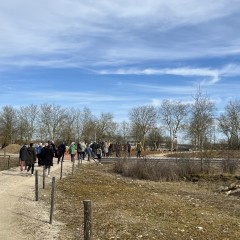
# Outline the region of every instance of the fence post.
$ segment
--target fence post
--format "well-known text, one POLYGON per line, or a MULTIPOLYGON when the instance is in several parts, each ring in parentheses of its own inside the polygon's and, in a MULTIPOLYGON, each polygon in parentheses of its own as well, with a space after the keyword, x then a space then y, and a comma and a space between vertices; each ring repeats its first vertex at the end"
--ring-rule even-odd
POLYGON ((85 200, 83 201, 84 207, 84 240, 91 240, 92 238, 92 202, 89 200, 85 200))
POLYGON ((36 170, 35 173, 35 200, 38 201, 38 189, 39 191, 38 184, 38 170, 36 170))
POLYGON ((54 205, 55 191, 55 177, 52 177, 52 186, 51 197, 51 201, 50 216, 50 224, 52 224, 53 220, 53 215, 54 205))
POLYGON ((4 149, 4 169, 6 166, 6 149, 4 149))

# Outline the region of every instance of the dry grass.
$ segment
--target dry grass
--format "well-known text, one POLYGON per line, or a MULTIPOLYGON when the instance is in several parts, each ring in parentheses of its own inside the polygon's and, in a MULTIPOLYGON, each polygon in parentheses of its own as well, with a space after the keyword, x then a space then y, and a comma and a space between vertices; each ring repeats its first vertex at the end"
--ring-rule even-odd
MULTIPOLYGON (((59 239, 83 239, 83 200, 92 200, 93 208, 93 240, 116 239, 126 240, 147 239, 175 239, 179 240, 184 239, 229 239, 234 240, 240 239, 240 211, 239 198, 220 194, 215 191, 222 184, 226 185, 235 180, 230 174, 222 183, 222 179, 216 176, 211 179, 209 176, 203 180, 197 183, 185 182, 162 182, 162 183, 146 181, 134 180, 114 174, 112 170, 113 166, 109 165, 95 166, 97 165, 83 165, 80 170, 76 172, 74 176, 70 176, 57 183, 56 210, 55 219, 67 224, 60 234, 59 239)), ((44 191, 49 193, 49 188, 44 191)))
POLYGON ((204 158, 223 158, 227 159, 232 158, 240 158, 240 151, 238 150, 207 150, 209 151, 197 152, 177 152, 167 153, 166 156, 173 157, 177 157, 194 158, 200 158, 201 156, 204 158))
POLYGON ((5 153, 4 152, 5 150, 7 154, 18 154, 20 150, 21 146, 18 144, 9 144, 9 145, 2 149, 1 150, 0 152, 2 152, 1 154, 5 153))

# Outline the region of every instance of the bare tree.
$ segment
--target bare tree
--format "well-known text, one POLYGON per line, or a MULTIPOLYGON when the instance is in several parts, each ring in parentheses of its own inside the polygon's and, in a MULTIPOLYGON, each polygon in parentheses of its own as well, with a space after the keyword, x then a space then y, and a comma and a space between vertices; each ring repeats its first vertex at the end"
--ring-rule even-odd
POLYGON ((169 132, 171 151, 173 151, 173 149, 177 147, 176 144, 178 131, 183 127, 185 123, 184 121, 188 114, 188 105, 181 102, 182 101, 164 100, 161 105, 160 108, 159 112, 161 121, 162 121, 167 128, 169 132))
POLYGON ((50 104, 44 104, 40 106, 39 119, 39 126, 44 129, 46 130, 47 136, 50 139, 54 140, 59 138, 61 134, 62 129, 61 129, 63 125, 65 120, 69 117, 66 113, 66 109, 65 109, 58 105, 50 104))
POLYGON ((152 106, 139 106, 141 107, 136 107, 130 110, 129 115, 131 126, 132 131, 132 135, 134 136, 137 141, 141 141, 143 144, 143 146, 145 142, 145 138, 147 134, 151 129, 156 127, 157 118, 157 114, 156 109, 152 106))
POLYGON ((123 121, 117 124, 117 138, 121 138, 125 144, 128 141, 131 136, 130 135, 131 130, 130 125, 127 121, 123 121))
POLYGON ((223 114, 222 113, 218 119, 218 124, 221 131, 227 138, 229 147, 234 147, 235 144, 239 150, 239 144, 240 124, 240 101, 238 100, 234 100, 236 101, 229 101, 229 102, 225 107, 225 111, 223 114))
POLYGON ((82 112, 81 118, 82 122, 82 138, 84 141, 89 143, 90 142, 94 140, 96 140, 96 121, 98 119, 94 116, 89 108, 85 107, 82 112))
POLYGON ((21 143, 22 141, 26 141, 28 142, 32 140, 35 132, 36 132, 36 121, 38 113, 38 109, 37 105, 33 105, 34 104, 25 107, 21 107, 19 111, 18 112, 18 121, 17 125, 18 138, 19 136, 21 143))
POLYGON ((73 112, 75 112, 74 114, 75 116, 74 127, 76 130, 74 131, 76 135, 76 138, 79 142, 82 137, 83 130, 83 126, 82 121, 83 123, 82 111, 81 113, 80 109, 77 109, 73 112))
POLYGON ((13 143, 14 143, 16 135, 17 117, 17 110, 15 109, 11 106, 4 106, 2 109, 1 113, 0 111, 0 134, 2 137, 3 145, 7 145, 13 143))
POLYGON ((65 144, 70 144, 71 142, 76 140, 78 134, 77 130, 78 131, 77 127, 76 120, 79 115, 79 110, 72 108, 68 109, 65 109, 64 116, 65 114, 64 120, 63 118, 60 124, 59 123, 60 128, 58 140, 64 141, 67 143, 65 144))
POLYGON ((113 120, 113 115, 110 113, 101 113, 100 117, 97 119, 96 124, 96 135, 98 140, 103 140, 106 138, 111 138, 113 137, 116 130, 116 124, 113 120))
POLYGON ((204 145, 207 141, 207 135, 208 133, 211 129, 214 123, 214 114, 215 106, 213 102, 205 95, 203 95, 200 89, 198 89, 196 94, 194 97, 194 102, 191 109, 190 126, 189 130, 190 136, 192 139, 194 145, 198 147, 202 154, 202 152, 204 145))
POLYGON ((163 142, 163 136, 161 130, 162 129, 155 127, 157 128, 152 128, 148 135, 147 141, 149 146, 151 147, 151 150, 157 150, 159 147, 161 142, 163 142))

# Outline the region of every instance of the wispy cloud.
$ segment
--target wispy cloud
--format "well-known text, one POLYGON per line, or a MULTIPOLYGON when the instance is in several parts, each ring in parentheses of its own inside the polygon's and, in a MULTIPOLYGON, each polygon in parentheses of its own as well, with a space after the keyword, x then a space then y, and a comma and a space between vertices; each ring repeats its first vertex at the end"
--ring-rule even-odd
POLYGON ((217 1, 201 0, 157 0, 124 0, 120 1, 106 0, 97 1, 57 0, 43 0, 39 1, 25 0, 0 1, 0 79, 2 91, 0 98, 1 104, 24 105, 30 103, 40 104, 44 102, 56 103, 66 106, 91 106, 98 110, 104 110, 124 114, 133 106, 148 104, 159 105, 164 98, 179 99, 187 102, 200 84, 208 92, 221 108, 230 97, 239 95, 239 85, 237 79, 240 74, 240 33, 239 29, 240 0, 221 0, 217 1), (71 82, 72 91, 68 89, 71 82), (43 87, 39 87, 40 81, 43 87))
MULTIPOLYGON (((129 87, 135 89, 136 89, 139 91, 147 93, 158 93, 164 96, 174 95, 178 97, 180 95, 190 95, 196 90, 195 86, 191 85, 187 86, 182 84, 175 84, 174 86, 170 85, 163 84, 159 83, 160 84, 147 83, 147 81, 144 83, 134 83, 126 84, 128 88, 129 87)), ((163 82, 165 82, 164 79, 163 82)))
POLYGON ((240 65, 233 64, 229 64, 219 69, 207 68, 193 68, 189 67, 175 68, 169 68, 155 69, 151 68, 141 69, 132 68, 128 69, 106 70, 102 70, 98 71, 99 74, 103 74, 110 75, 108 74, 117 75, 171 75, 189 77, 202 77, 205 79, 201 81, 201 84, 206 85, 211 85, 216 83, 219 82, 222 76, 240 76, 240 65), (206 80, 205 77, 209 77, 206 80))
POLYGON ((195 58, 205 56, 220 56, 239 53, 239 41, 233 41, 240 37, 240 33, 231 29, 229 24, 227 34, 223 31, 218 30, 218 25, 224 26, 224 18, 230 18, 240 10, 240 2, 236 0, 229 1, 223 0, 213 2, 206 0, 201 1, 195 0, 190 1, 186 0, 174 1, 157 0, 142 1, 124 0, 119 2, 108 0, 94 2, 90 1, 48 0, 37 1, 24 0, 20 2, 16 0, 10 0, 0 2, 0 29, 2 33, 0 39, 0 51, 1 65, 20 65, 25 67, 35 65, 39 67, 53 67, 52 63, 56 61, 55 67, 62 66, 66 67, 91 66, 104 63, 108 64, 115 63, 132 62, 149 60, 182 59, 195 58), (13 61, 17 57, 23 61, 13 61))

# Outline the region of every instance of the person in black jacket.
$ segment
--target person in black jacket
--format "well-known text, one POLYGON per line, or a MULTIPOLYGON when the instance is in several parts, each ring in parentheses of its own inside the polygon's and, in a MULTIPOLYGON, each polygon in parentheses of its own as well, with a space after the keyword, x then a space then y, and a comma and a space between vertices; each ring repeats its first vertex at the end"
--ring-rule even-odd
POLYGON ((20 168, 20 169, 22 172, 24 167, 26 171, 26 164, 25 162, 27 158, 27 147, 25 143, 21 148, 19 152, 20 168))
POLYGON ((50 177, 50 174, 51 166, 53 166, 54 149, 52 147, 51 143, 46 143, 44 148, 42 150, 42 154, 41 152, 42 158, 42 164, 44 168, 44 172, 47 168, 48 172, 48 177, 50 177))
POLYGON ((61 159, 62 162, 64 162, 64 157, 66 150, 66 146, 64 141, 58 146, 57 151, 58 165, 61 159))
POLYGON ((31 169, 31 175, 33 175, 34 171, 34 165, 36 161, 36 154, 34 146, 33 148, 33 143, 30 143, 30 145, 27 149, 27 153, 26 164, 28 167, 27 166, 27 171, 28 173, 31 169))

